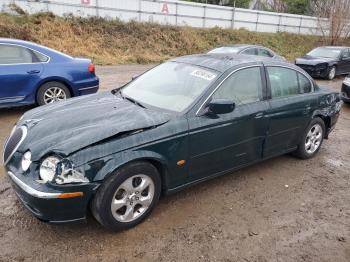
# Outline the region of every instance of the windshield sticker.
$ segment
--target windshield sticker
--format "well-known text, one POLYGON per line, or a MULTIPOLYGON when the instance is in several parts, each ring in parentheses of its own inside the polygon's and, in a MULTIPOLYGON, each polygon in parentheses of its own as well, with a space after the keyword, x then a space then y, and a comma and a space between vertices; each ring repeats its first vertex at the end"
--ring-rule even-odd
POLYGON ((209 81, 213 80, 216 76, 216 74, 214 74, 208 71, 197 69, 195 70, 190 74, 193 76, 201 78, 206 80, 209 81))

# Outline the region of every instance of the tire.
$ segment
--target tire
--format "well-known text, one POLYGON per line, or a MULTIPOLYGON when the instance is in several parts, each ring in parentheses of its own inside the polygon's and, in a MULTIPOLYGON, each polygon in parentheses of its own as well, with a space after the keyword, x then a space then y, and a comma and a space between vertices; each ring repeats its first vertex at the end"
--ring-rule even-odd
POLYGON ((158 202, 161 192, 161 181, 160 176, 157 170, 151 163, 141 161, 143 162, 133 162, 115 171, 110 177, 105 180, 98 190, 91 203, 91 211, 96 220, 105 227, 113 231, 119 231, 133 227, 142 222, 151 212, 158 202), (143 182, 146 187, 148 182, 150 186, 140 189, 143 182), (141 182, 139 186, 138 182, 141 182))
POLYGON ((71 94, 68 88, 63 84, 59 82, 54 81, 52 82, 48 82, 42 85, 38 90, 36 100, 38 104, 38 105, 42 106, 43 105, 49 104, 60 101, 63 101, 71 97, 71 94))
POLYGON ((328 80, 333 80, 335 78, 336 74, 336 68, 337 67, 333 66, 331 67, 330 67, 327 77, 328 80))
POLYGON ((306 129, 304 133, 301 141, 297 149, 294 154, 298 157, 302 159, 309 159, 313 157, 317 154, 320 149, 324 139, 325 135, 325 124, 324 122, 321 118, 317 117, 313 119, 312 120, 309 125, 306 129))

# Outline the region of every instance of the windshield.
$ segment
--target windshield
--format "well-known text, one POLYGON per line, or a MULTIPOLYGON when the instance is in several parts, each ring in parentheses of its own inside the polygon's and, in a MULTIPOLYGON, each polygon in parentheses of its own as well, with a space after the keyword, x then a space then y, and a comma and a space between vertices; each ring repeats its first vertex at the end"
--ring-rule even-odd
POLYGON ((317 57, 334 58, 340 57, 339 56, 341 52, 341 50, 340 49, 330 48, 324 48, 320 47, 322 48, 317 48, 309 52, 307 55, 317 57))
POLYGON ((211 54, 210 53, 216 54, 215 53, 221 54, 219 53, 231 53, 235 54, 239 53, 240 49, 241 50, 240 48, 232 47, 219 47, 221 48, 217 48, 212 50, 207 53, 211 54))
POLYGON ((218 74, 217 72, 192 65, 174 62, 167 62, 150 70, 125 86, 121 92, 122 96, 126 98, 130 98, 141 105, 148 105, 176 112, 181 112, 193 103, 216 78, 218 74))

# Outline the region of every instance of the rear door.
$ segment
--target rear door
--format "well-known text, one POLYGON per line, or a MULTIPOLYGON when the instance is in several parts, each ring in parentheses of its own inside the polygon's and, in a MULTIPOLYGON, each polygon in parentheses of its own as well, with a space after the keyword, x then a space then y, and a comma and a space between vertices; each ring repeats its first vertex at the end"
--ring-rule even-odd
POLYGON ((262 157, 262 147, 267 129, 267 121, 264 115, 268 107, 268 102, 264 100, 265 78, 262 66, 254 66, 233 72, 216 90, 208 99, 229 99, 236 103, 236 108, 231 113, 214 116, 200 114, 189 118, 190 179, 191 181, 198 180, 234 168, 253 162, 262 157))
POLYGON ((34 89, 40 78, 43 68, 41 60, 48 60, 48 58, 25 47, 14 45, 0 43, 0 103, 12 103, 21 101, 27 96, 32 94, 34 89))
POLYGON ((269 126, 268 133, 264 147, 264 157, 269 157, 281 154, 295 148, 299 142, 300 138, 309 122, 314 108, 317 106, 317 96, 313 95, 314 86, 312 81, 303 73, 291 68, 279 66, 266 66, 266 71, 271 99, 269 100, 270 108, 268 111, 267 116, 269 120, 269 126))

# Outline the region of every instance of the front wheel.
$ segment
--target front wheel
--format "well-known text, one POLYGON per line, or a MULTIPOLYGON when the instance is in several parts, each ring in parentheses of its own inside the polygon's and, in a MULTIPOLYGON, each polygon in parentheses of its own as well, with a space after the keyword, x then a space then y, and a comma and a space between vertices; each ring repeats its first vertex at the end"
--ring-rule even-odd
POLYGON ((333 80, 335 78, 336 74, 336 67, 332 66, 329 71, 328 76, 327 75, 328 80, 333 80))
POLYGON ((325 132, 325 126, 324 121, 320 118, 317 117, 312 120, 305 132, 296 152, 295 151, 295 155, 302 159, 307 159, 311 158, 315 156, 319 150, 322 144, 324 138, 325 132))
POLYGON ((147 162, 134 162, 118 170, 107 179, 99 188, 91 204, 91 209, 94 216, 103 226, 114 231, 126 229, 135 226, 144 220, 151 212, 157 203, 159 199, 161 191, 161 182, 159 174, 156 168, 151 164, 147 162))

